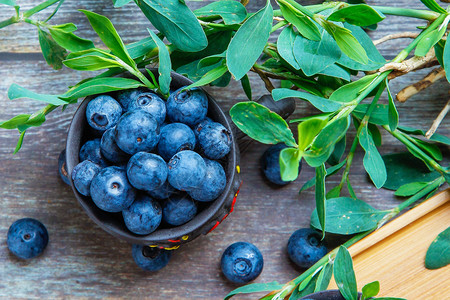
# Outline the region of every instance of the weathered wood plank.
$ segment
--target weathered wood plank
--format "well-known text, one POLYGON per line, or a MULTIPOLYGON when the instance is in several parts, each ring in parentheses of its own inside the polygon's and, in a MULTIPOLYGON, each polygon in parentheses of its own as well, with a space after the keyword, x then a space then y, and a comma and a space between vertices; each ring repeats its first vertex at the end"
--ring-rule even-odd
MULTIPOLYGON (((69 189, 58 177, 56 169, 59 152, 64 148, 66 132, 76 107, 72 106, 63 112, 57 111, 51 114, 43 127, 29 130, 22 149, 15 157, 11 154, 18 136, 17 132, 0 129, 0 189, 3 216, 0 220, 0 239, 3 245, 0 249, 0 298, 55 298, 72 297, 101 298, 108 297, 164 299, 219 299, 237 286, 227 283, 220 272, 219 262, 222 251, 231 243, 237 241, 249 241, 258 246, 265 257, 264 272, 255 282, 287 281, 300 274, 288 260, 285 247, 290 234, 300 227, 308 227, 310 214, 314 207, 314 194, 311 189, 298 196, 297 192, 303 183, 314 175, 314 169, 305 166, 299 179, 286 187, 276 188, 267 184, 260 173, 258 159, 267 146, 255 143, 242 157, 242 171, 244 183, 234 212, 211 234, 196 240, 177 251, 168 267, 154 275, 142 272, 133 264, 130 246, 107 235, 86 216, 69 189), (19 261, 7 252, 6 235, 11 222, 22 217, 34 217, 45 223, 50 233, 50 244, 43 256, 29 262, 19 261)), ((10 102, 6 97, 7 88, 14 82, 38 92, 62 93, 66 87, 90 75, 69 70, 53 71, 41 60, 13 61, 3 61, 0 73, 0 120, 5 120, 17 114, 34 112, 43 105, 29 100, 10 102)), ((113 10, 109 2, 68 0, 54 21, 62 22, 69 20, 81 25, 79 29, 89 37, 93 36, 75 8, 91 9, 111 17, 127 42, 146 36, 146 23, 132 4, 120 10, 113 10)), ((401 124, 427 129, 447 99, 448 82, 440 81, 430 89, 415 96, 403 104, 398 104, 401 124)), ((389 191, 375 190, 368 180, 362 165, 362 152, 358 150, 352 170, 351 181, 358 196, 379 209, 391 208, 400 202, 389 191)), ((0 51, 38 52, 36 37, 30 32, 22 42, 16 37, 21 35, 20 25, 0 31, 0 51)), ((235 103, 246 99, 238 82, 234 82, 226 89, 208 88, 226 111, 235 103)), ((379 28, 385 32, 411 30, 418 24, 403 18, 392 18, 379 28)), ((426 70, 393 80, 391 90, 397 92, 406 85, 419 79, 426 74, 426 70)), ((404 147, 384 133, 383 153, 403 151, 404 147)), ((408 41, 394 41, 381 45, 382 54, 391 56, 408 41)), ((255 97, 265 94, 264 85, 253 73, 251 79, 255 97)), ((307 116, 314 110, 304 102, 298 102, 295 117, 307 116)), ((437 132, 450 135, 450 122, 445 120, 437 132)), ((403 1, 394 5, 420 6, 419 1, 403 1)), ((263 1, 251 1, 253 8, 260 7, 263 1)), ((339 177, 332 177, 328 188, 337 183, 339 177)), ((1 8, 0 19, 8 14, 1 8)), ((374 32, 374 38, 384 35, 374 32)), ((382 0, 370 4, 384 4, 382 0)), ((450 158, 448 148, 444 155, 450 158)), ((188 2, 192 5, 201 5, 195 2, 188 2)))

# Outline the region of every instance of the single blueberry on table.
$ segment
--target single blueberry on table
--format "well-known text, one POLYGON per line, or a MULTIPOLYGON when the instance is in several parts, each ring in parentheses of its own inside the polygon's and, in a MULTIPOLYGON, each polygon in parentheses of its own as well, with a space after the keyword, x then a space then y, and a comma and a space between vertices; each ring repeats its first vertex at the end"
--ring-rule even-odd
POLYGON ((257 247, 250 243, 246 242, 236 242, 228 247, 224 252, 221 259, 221 268, 223 273, 227 279, 234 283, 243 284, 250 282, 259 276, 263 268, 263 256, 257 247))
POLYGON ((154 198, 159 200, 163 200, 169 198, 172 194, 176 192, 176 189, 170 185, 168 181, 165 182, 165 183, 158 188, 154 190, 148 192, 149 195, 154 198))
POLYGON ((175 188, 182 191, 189 191, 200 186, 206 174, 206 165, 204 159, 200 155, 193 151, 189 150, 185 150, 179 152, 173 156, 170 160, 168 164, 168 180, 171 185, 175 188))
POLYGON ((194 218, 197 213, 197 206, 195 202, 191 197, 185 194, 177 194, 172 196, 164 203, 163 212, 163 219, 167 224, 175 226, 179 226, 184 224, 190 221, 194 218))
POLYGON ((128 154, 133 155, 138 152, 142 151, 151 152, 159 142, 160 134, 160 128, 158 123, 152 115, 141 109, 135 109, 124 114, 120 119, 115 130, 115 139, 118 147, 128 154))
POLYGON ((215 122, 209 122, 201 128, 198 128, 197 131, 198 142, 200 146, 201 150, 205 156, 211 159, 219 159, 224 157, 230 152, 232 143, 231 134, 229 130, 225 128, 222 124, 215 122))
POLYGON ((133 89, 125 90, 118 92, 116 96, 115 96, 118 102, 121 106, 123 110, 123 112, 127 112, 129 107, 130 103, 136 100, 139 95, 147 91, 146 89, 142 88, 136 88, 138 89, 133 89))
POLYGON ((101 154, 109 161, 116 164, 120 164, 124 162, 127 162, 130 156, 118 147, 115 141, 115 127, 107 130, 103 133, 100 144, 101 154))
POLYGON ((166 162, 158 155, 150 153, 144 152, 138 152, 130 158, 127 167, 127 174, 129 182, 136 188, 142 190, 146 191, 150 191, 158 188, 162 186, 167 180, 168 170, 166 162))
POLYGON ((66 150, 64 149, 60 154, 58 158, 58 172, 60 177, 63 181, 65 183, 70 186, 70 182, 66 163, 66 150))
POLYGON ((136 198, 134 202, 127 208, 122 211, 122 213, 126 227, 132 232, 136 234, 143 235, 149 234, 156 230, 160 224, 162 219, 162 210, 160 204, 155 200, 144 194, 139 194, 136 198))
POLYGON ((100 95, 90 101, 87 106, 86 111, 86 117, 89 124, 94 129, 103 131, 113 127, 116 125, 119 119, 122 114, 122 108, 116 100, 110 96, 106 95, 100 95))
POLYGON ((85 196, 90 196, 90 186, 93 179, 100 171, 102 169, 99 165, 87 160, 80 163, 73 168, 71 176, 75 187, 79 193, 85 196))
POLYGON ((135 99, 130 102, 128 108, 129 111, 140 108, 149 113, 157 120, 159 124, 163 124, 165 120, 166 116, 166 106, 165 101, 160 98, 157 94, 150 92, 145 92, 147 93, 142 93, 138 95, 135 99))
POLYGON ((86 142, 81 148, 79 154, 79 158, 80 162, 83 161, 88 160, 103 167, 109 166, 107 162, 103 157, 101 153, 101 141, 98 137, 98 139, 91 140, 86 142))
POLYGON ((183 123, 192 127, 196 125, 205 118, 208 110, 208 99, 205 93, 202 89, 196 87, 189 90, 182 91, 186 87, 182 87, 173 93, 171 93, 168 99, 166 104, 167 108, 167 114, 171 122, 178 122, 183 123))
MULTIPOLYGON (((286 185, 292 181, 284 181, 281 179, 280 166, 279 160, 280 152, 287 147, 284 143, 280 143, 275 145, 270 146, 264 153, 260 160, 260 165, 264 175, 271 182, 278 185, 286 185)), ((301 171, 302 163, 300 160, 299 169, 299 174, 301 171)))
POLYGON ((314 230, 309 228, 303 228, 294 232, 289 239, 287 248, 290 259, 298 266, 305 269, 309 268, 313 265, 324 256, 328 253, 326 245, 321 241, 321 234, 314 230))
POLYGON ((204 159, 206 166, 206 174, 200 186, 200 187, 194 189, 189 191, 189 195, 194 199, 198 201, 207 202, 212 201, 219 197, 225 189, 226 185, 226 175, 224 170, 220 163, 208 159, 204 159))
POLYGON ((133 202, 136 195, 136 191, 128 181, 125 170, 119 167, 112 166, 102 169, 94 178, 91 183, 90 192, 93 202, 101 209, 108 212, 119 212, 130 206, 133 202))
POLYGON ((7 244, 10 251, 19 258, 26 259, 34 258, 42 253, 47 246, 49 238, 47 230, 43 224, 37 220, 30 218, 24 218, 16 221, 9 228, 7 235, 7 244))
POLYGON ((165 126, 161 129, 160 140, 158 146, 158 152, 165 160, 169 160, 171 158, 177 153, 183 150, 194 150, 196 142, 196 138, 194 132, 187 125, 180 123, 172 123, 165 126))
POLYGON ((172 251, 167 250, 163 249, 159 249, 158 247, 152 247, 141 245, 134 244, 132 247, 132 255, 135 262, 142 270, 154 272, 159 270, 165 267, 168 263, 172 255, 172 251))

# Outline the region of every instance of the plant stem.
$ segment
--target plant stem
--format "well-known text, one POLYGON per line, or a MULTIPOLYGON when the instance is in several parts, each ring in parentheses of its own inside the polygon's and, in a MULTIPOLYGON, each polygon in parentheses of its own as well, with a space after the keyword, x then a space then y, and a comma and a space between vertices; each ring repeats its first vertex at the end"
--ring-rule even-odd
POLYGON ((378 6, 371 6, 375 9, 387 15, 391 15, 409 17, 427 20, 432 21, 438 18, 440 15, 439 13, 428 10, 409 9, 405 8, 396 7, 378 6))
POLYGON ((2 21, 0 23, 0 29, 13 24, 18 23, 20 22, 18 18, 15 16, 14 16, 10 18, 2 21))
POLYGON ((60 1, 61 0, 48 0, 44 2, 25 12, 24 12, 23 16, 26 18, 27 18, 39 12, 56 3, 60 1))
POLYGON ((273 26, 271 32, 269 33, 272 33, 288 24, 288 22, 284 20, 277 23, 277 24, 273 26))

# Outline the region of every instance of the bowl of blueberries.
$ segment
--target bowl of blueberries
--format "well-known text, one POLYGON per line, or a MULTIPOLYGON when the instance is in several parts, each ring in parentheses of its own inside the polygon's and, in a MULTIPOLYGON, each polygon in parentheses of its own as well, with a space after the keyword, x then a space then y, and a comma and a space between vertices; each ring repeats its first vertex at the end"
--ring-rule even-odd
POLYGON ((103 229, 114 236, 132 243, 168 249, 174 249, 191 240, 214 229, 232 210, 241 182, 239 175, 239 152, 231 123, 214 99, 201 88, 184 89, 193 82, 181 75, 172 72, 171 94, 166 101, 154 92, 141 88, 84 98, 75 114, 69 129, 66 147, 66 166, 75 196, 90 218, 103 229))

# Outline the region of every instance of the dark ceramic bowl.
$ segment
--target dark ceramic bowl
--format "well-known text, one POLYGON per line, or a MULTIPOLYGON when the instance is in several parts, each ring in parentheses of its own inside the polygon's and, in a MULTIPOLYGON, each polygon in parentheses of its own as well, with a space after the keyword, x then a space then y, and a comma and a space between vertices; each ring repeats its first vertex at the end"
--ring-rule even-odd
MULTIPOLYGON (((79 162, 79 151, 84 142, 89 139, 88 133, 89 127, 86 120, 85 113, 87 104, 93 97, 86 97, 75 113, 69 129, 66 147, 66 163, 73 191, 78 201, 91 219, 107 232, 118 238, 134 244, 142 244, 169 249, 176 249, 182 244, 190 241, 202 234, 207 234, 216 228, 233 210, 241 184, 239 160, 240 156, 236 135, 238 135, 243 145, 248 145, 242 133, 237 131, 233 124, 221 109, 214 99, 208 94, 209 101, 208 114, 210 118, 226 127, 232 134, 232 147, 230 153, 221 162, 226 173, 227 185, 221 196, 211 203, 207 203, 193 220, 181 226, 170 228, 160 228, 148 235, 136 235, 129 231, 124 224, 121 213, 110 213, 100 210, 93 202, 90 197, 83 196, 75 189, 70 175, 73 169, 79 162)), ((270 96, 261 97, 259 102, 286 117, 294 111, 295 107, 293 100, 274 102, 270 96)), ((192 81, 178 73, 172 73, 171 90, 175 90, 183 86, 190 85, 192 81)), ((152 70, 157 77, 157 70, 152 70)))
MULTIPOLYGON (((327 291, 323 291, 311 294, 304 297, 300 298, 300 300, 345 300, 345 299, 341 294, 339 290, 325 290, 327 291)), ((360 296, 361 296, 360 292, 359 295, 360 296)))

